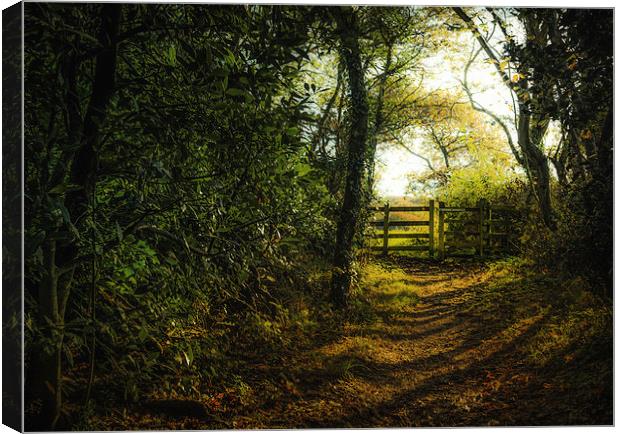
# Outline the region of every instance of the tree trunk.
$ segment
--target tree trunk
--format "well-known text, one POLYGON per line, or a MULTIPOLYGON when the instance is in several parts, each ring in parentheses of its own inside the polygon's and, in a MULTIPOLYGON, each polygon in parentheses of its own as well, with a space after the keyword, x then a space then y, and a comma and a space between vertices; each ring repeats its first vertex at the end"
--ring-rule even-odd
MULTIPOLYGON (((526 80, 521 80, 517 82, 513 82, 504 69, 500 67, 500 61, 492 48, 469 16, 459 7, 452 7, 454 11, 465 23, 493 63, 504 84, 514 93, 519 102, 519 116, 517 124, 518 143, 522 153, 523 166, 527 173, 530 181, 531 189, 535 196, 543 223, 551 230, 555 230, 556 226, 554 221, 550 190, 550 181, 548 160, 542 149, 542 141, 549 122, 549 116, 536 117, 532 123, 529 107, 529 102, 538 96, 532 92, 526 80)), ((528 39, 540 39, 535 22, 528 21, 524 23, 528 39)), ((527 77, 529 71, 518 71, 527 77)))
MULTIPOLYGON (((521 150, 525 164, 525 168, 530 179, 531 187, 537 203, 542 220, 546 227, 552 230, 556 228, 551 200, 550 177, 548 159, 542 150, 542 140, 545 132, 535 129, 532 135, 531 116, 526 105, 522 103, 519 104, 518 135, 518 143, 521 150)), ((536 120, 537 126, 540 122, 536 120)))
POLYGON ((68 195, 67 199, 68 209, 75 215, 80 215, 88 205, 91 188, 95 181, 98 158, 99 129, 105 117, 108 104, 115 90, 115 81, 117 57, 117 43, 121 10, 121 4, 106 4, 102 6, 101 29, 99 39, 104 48, 97 56, 96 60, 95 73, 90 100, 83 124, 83 130, 80 148, 74 157, 71 168, 71 183, 83 187, 68 195))
MULTIPOLYGON (((38 289, 38 321, 44 337, 37 339, 32 352, 33 359, 26 378, 26 383, 33 399, 41 403, 40 412, 27 425, 27 430, 50 430, 57 429, 62 407, 62 354, 64 335, 65 310, 70 292, 75 268, 72 264, 78 253, 78 246, 75 241, 63 244, 48 238, 44 245, 43 252, 45 271, 38 289)), ((121 14, 121 4, 106 4, 101 7, 101 26, 99 40, 103 48, 96 57, 95 74, 88 108, 80 135, 73 132, 80 147, 72 158, 71 174, 67 174, 67 168, 63 166, 63 173, 58 175, 58 181, 70 175, 71 183, 80 186, 80 190, 69 193, 65 198, 65 204, 72 217, 80 215, 87 209, 93 183, 95 182, 99 139, 99 128, 105 117, 108 104, 115 89, 117 39, 121 14)), ((73 102, 66 101, 70 109, 73 102)), ((53 223, 49 222, 49 227, 53 227, 53 223)))
POLYGON ((39 327, 42 333, 42 337, 37 339, 32 353, 33 357, 29 371, 30 375, 26 382, 31 384, 30 388, 35 398, 40 401, 40 409, 36 418, 26 426, 26 430, 45 430, 54 429, 59 418, 62 403, 61 374, 62 327, 58 309, 58 284, 59 276, 56 264, 56 242, 49 240, 44 246, 43 252, 45 272, 40 285, 38 297, 38 307, 39 327))
POLYGON ((596 144, 596 159, 597 171, 599 174, 603 174, 603 179, 608 180, 613 180, 613 104, 610 104, 603 125, 600 137, 596 144))
POLYGON ((351 123, 348 141, 347 170, 344 197, 338 224, 331 287, 331 298, 336 307, 346 307, 352 282, 354 259, 353 242, 357 227, 363 201, 363 181, 366 156, 366 145, 368 133, 368 106, 358 38, 359 32, 357 18, 354 10, 350 7, 343 7, 336 12, 337 29, 340 39, 340 54, 344 60, 348 76, 351 107, 351 123))

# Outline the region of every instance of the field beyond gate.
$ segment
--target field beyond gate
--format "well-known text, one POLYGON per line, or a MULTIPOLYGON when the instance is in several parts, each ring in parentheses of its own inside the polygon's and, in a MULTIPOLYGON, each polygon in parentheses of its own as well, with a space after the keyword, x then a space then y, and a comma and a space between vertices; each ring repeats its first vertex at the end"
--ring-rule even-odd
POLYGON ((427 252, 430 258, 442 259, 446 257, 495 255, 511 252, 517 244, 516 218, 517 214, 515 208, 493 205, 485 200, 479 200, 477 207, 447 206, 444 202, 430 200, 428 205, 404 206, 390 206, 389 202, 382 206, 372 206, 367 210, 375 217, 368 223, 373 228, 368 237, 373 240, 380 240, 380 244, 369 242, 370 251, 379 251, 386 255, 391 251, 406 251, 427 252))

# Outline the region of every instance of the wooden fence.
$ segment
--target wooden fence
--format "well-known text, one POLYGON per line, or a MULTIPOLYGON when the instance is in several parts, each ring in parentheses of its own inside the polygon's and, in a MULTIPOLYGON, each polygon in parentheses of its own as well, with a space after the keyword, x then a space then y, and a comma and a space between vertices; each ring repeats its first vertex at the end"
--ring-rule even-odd
POLYGON ((392 251, 417 251, 428 252, 429 257, 442 259, 448 256, 470 256, 475 255, 483 257, 489 254, 497 254, 506 252, 516 245, 515 241, 514 220, 516 213, 512 207, 492 206, 485 200, 480 200, 477 207, 455 207, 447 206, 442 202, 431 200, 428 206, 390 206, 388 202, 384 207, 370 207, 369 212, 383 212, 383 219, 370 222, 371 227, 382 229, 381 233, 372 233, 369 238, 382 240, 382 246, 371 246, 371 250, 380 251, 385 255, 392 251), (390 218, 390 213, 416 213, 422 219, 402 220, 394 220, 390 218), (408 239, 412 241, 408 244, 389 245, 392 239, 408 239), (465 251, 474 249, 472 253, 465 251))

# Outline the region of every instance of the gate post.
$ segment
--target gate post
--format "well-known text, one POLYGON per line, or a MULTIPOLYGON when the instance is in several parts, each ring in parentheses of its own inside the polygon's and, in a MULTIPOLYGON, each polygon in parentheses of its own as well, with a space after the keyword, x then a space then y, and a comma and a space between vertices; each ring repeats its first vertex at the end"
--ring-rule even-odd
POLYGON ((439 201, 438 218, 438 255, 440 260, 443 260, 445 257, 445 244, 444 223, 444 219, 445 213, 444 215, 443 209, 445 205, 444 202, 439 201))
POLYGON ((486 227, 487 238, 486 247, 488 254, 491 254, 493 250, 492 239, 492 223, 493 217, 492 208, 491 204, 488 202, 486 203, 487 207, 485 214, 487 219, 487 229, 486 227))
POLYGON ((388 254, 388 245, 389 223, 389 214, 390 210, 389 205, 389 200, 385 205, 384 209, 384 213, 383 236, 383 255, 387 256, 388 254))
POLYGON ((429 204, 429 257, 432 259, 435 255, 435 200, 430 199, 429 204))
POLYGON ((478 253, 480 257, 484 257, 484 243, 485 239, 484 235, 484 231, 486 204, 486 200, 481 198, 478 202, 479 224, 479 240, 478 253))

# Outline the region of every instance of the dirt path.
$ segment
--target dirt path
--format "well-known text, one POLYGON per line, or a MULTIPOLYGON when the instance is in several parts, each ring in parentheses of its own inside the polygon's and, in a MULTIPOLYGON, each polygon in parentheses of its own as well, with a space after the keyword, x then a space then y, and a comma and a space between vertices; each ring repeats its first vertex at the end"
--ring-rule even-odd
POLYGON ((139 417, 135 429, 172 428, 196 429, 350 427, 511 426, 612 424, 612 368, 611 313, 581 289, 568 287, 564 281, 524 269, 461 261, 441 264, 417 260, 394 258, 366 265, 359 295, 355 298, 349 318, 328 325, 317 318, 318 327, 305 344, 300 344, 294 352, 284 353, 255 347, 249 354, 236 356, 242 363, 243 388, 218 394, 208 406, 210 414, 207 418, 172 420, 159 413, 139 417))
POLYGON ((442 266, 406 260, 370 266, 368 279, 363 283, 373 309, 363 318, 346 326, 340 339, 291 357, 283 366, 271 369, 270 375, 279 376, 285 393, 274 393, 273 399, 263 399, 261 407, 232 417, 232 428, 347 427, 477 426, 498 425, 554 425, 572 423, 611 423, 610 413, 602 414, 596 403, 596 393, 609 395, 609 391, 595 390, 587 397, 565 379, 571 375, 569 361, 576 357, 566 350, 559 367, 556 357, 545 364, 534 365, 525 357, 528 346, 541 330, 550 312, 536 303, 530 306, 519 290, 505 293, 501 301, 487 306, 489 275, 483 265, 473 263, 442 266))

